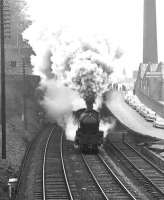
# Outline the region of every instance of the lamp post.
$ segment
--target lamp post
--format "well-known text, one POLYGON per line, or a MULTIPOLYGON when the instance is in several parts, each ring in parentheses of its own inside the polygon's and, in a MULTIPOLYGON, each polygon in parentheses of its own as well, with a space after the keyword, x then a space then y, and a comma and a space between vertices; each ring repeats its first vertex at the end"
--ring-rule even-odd
POLYGON ((2 133, 2 159, 6 159, 6 102, 5 85, 5 56, 4 39, 4 17, 3 12, 4 4, 4 0, 0 0, 0 13, 1 33, 1 117, 2 133))

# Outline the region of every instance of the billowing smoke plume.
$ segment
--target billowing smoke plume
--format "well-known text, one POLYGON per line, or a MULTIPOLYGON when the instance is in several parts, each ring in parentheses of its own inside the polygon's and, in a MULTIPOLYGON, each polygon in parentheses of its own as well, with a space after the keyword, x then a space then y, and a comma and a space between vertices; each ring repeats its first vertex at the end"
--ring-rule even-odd
MULTIPOLYGON (((109 39, 94 35, 86 36, 78 34, 74 34, 67 28, 58 29, 51 24, 51 27, 47 27, 40 19, 39 21, 36 13, 31 17, 36 18, 28 29, 24 33, 24 38, 28 40, 36 55, 31 58, 32 63, 34 67, 33 69, 33 73, 41 77, 40 87, 44 92, 44 98, 41 103, 48 113, 49 117, 57 122, 68 130, 70 130, 73 124, 71 116, 73 110, 85 107, 85 101, 89 98, 93 98, 93 102, 97 103, 101 98, 102 94, 107 91, 111 84, 110 76, 113 70, 111 64, 112 60, 121 57, 122 53, 121 51, 117 50, 113 53, 109 43, 109 39)), ((69 134, 68 138, 73 138, 69 134)), ((30 1, 31 5, 32 1, 30 1)))
MULTIPOLYGON (((55 68, 53 69, 57 79, 61 81, 67 86, 73 90, 78 92, 80 96, 85 100, 92 96, 95 101, 97 97, 101 97, 102 95, 107 89, 110 84, 110 74, 112 73, 112 69, 110 65, 110 59, 108 58, 109 54, 108 53, 108 49, 104 40, 104 39, 97 41, 92 39, 92 42, 83 40, 85 39, 80 39, 76 41, 78 46, 73 46, 74 42, 65 41, 63 48, 64 49, 56 48, 54 54, 55 56, 54 60, 55 68)), ((61 40, 64 41, 64 39, 61 40)), ((63 39, 62 35, 61 36, 63 39)))
POLYGON ((122 50, 119 48, 117 48, 116 52, 115 50, 115 54, 114 58, 117 59, 121 58, 121 57, 123 54, 123 50, 122 50))

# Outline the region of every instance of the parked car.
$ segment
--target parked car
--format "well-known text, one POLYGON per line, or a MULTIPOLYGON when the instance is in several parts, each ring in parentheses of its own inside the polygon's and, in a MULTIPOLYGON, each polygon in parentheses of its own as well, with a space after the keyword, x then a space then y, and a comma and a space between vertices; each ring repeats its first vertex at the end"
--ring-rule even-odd
POLYGON ((136 109, 137 105, 138 105, 136 101, 134 101, 136 100, 132 101, 132 105, 131 105, 133 109, 136 109))
POLYGON ((148 110, 146 116, 145 114, 145 119, 148 121, 154 121, 156 118, 156 112, 152 111, 153 110, 148 110))
POLYGON ((140 115, 144 117, 146 117, 148 110, 146 106, 142 105, 139 111, 140 115))
POLYGON ((153 126, 156 127, 160 128, 164 128, 164 118, 157 116, 153 123, 153 126))
POLYGON ((136 103, 135 102, 132 98, 129 102, 129 105, 132 106, 136 103))
POLYGON ((129 96, 125 96, 125 102, 128 103, 129 103, 130 97, 129 96))
POLYGON ((129 102, 133 100, 133 96, 129 94, 126 94, 125 97, 125 102, 129 104, 129 102))
POLYGON ((143 104, 139 103, 136 107, 136 111, 139 112, 140 112, 140 111, 143 106, 143 104))

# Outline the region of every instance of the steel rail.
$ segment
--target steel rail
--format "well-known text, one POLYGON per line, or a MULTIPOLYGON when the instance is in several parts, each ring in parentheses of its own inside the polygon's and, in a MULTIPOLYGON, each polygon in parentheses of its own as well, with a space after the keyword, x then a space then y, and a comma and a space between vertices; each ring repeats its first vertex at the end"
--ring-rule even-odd
POLYGON ((160 169, 157 165, 153 163, 143 155, 139 152, 132 146, 128 143, 124 141, 125 146, 126 145, 138 155, 147 162, 153 167, 160 173, 164 175, 164 170, 160 169))
POLYGON ((97 186, 101 192, 101 193, 103 196, 105 200, 109 200, 109 198, 108 198, 100 185, 92 171, 87 162, 83 155, 81 154, 82 157, 85 164, 93 179, 97 186))
POLYGON ((144 175, 142 171, 135 166, 124 153, 120 151, 121 150, 117 148, 112 142, 108 140, 108 142, 109 142, 111 146, 113 146, 114 149, 119 152, 124 159, 127 160, 130 165, 137 171, 141 174, 144 179, 148 181, 151 185, 152 186, 153 186, 155 190, 156 188, 156 192, 157 191, 163 196, 164 196, 164 192, 159 189, 149 178, 144 175))
POLYGON ((23 175, 24 170, 26 165, 26 163, 29 157, 30 152, 32 148, 36 142, 36 141, 40 135, 41 134, 37 134, 34 138, 29 144, 26 149, 25 154, 23 158, 22 163, 20 169, 20 171, 18 177, 18 182, 16 186, 16 193, 14 199, 17 199, 21 183, 21 182, 23 175))
POLYGON ((99 159, 100 159, 106 168, 108 172, 112 174, 112 175, 122 188, 125 192, 126 191, 130 198, 134 200, 137 200, 137 198, 135 198, 131 192, 126 188, 122 182, 117 176, 116 174, 109 166, 100 154, 98 154, 99 159))
POLYGON ((42 188, 43 196, 43 200, 46 200, 46 196, 45 181, 45 175, 46 161, 47 149, 50 139, 52 136, 52 134, 55 128, 52 128, 52 129, 48 137, 44 151, 43 165, 42 172, 42 181, 43 179, 42 184, 42 188))
MULTIPOLYGON (((70 200, 74 200, 72 194, 69 184, 66 172, 65 165, 63 157, 63 139, 64 135, 63 131, 61 135, 60 146, 60 156, 62 167, 63 174, 66 186, 66 187, 68 194, 70 200)), ((47 140, 45 147, 44 154, 43 165, 43 169, 42 173, 43 179, 42 186, 43 184, 43 200, 46 200, 46 183, 45 179, 46 171, 46 159, 48 146, 51 138, 53 134, 54 128, 53 128, 47 140)))
POLYGON ((62 167, 65 180, 66 186, 67 186, 67 190, 69 195, 69 199, 72 200, 74 200, 74 198, 73 198, 69 183, 67 176, 65 165, 63 155, 63 142, 64 132, 62 132, 61 139, 61 147, 60 145, 61 149, 60 153, 61 152, 60 154, 61 156, 62 167))
POLYGON ((30 153, 30 151, 32 147, 36 141, 36 139, 37 139, 39 135, 37 135, 30 143, 27 147, 25 153, 25 154, 23 158, 19 173, 18 177, 18 181, 16 187, 16 193, 14 199, 18 199, 17 198, 19 191, 21 183, 22 175, 23 177, 23 172, 25 168, 26 163, 30 153))

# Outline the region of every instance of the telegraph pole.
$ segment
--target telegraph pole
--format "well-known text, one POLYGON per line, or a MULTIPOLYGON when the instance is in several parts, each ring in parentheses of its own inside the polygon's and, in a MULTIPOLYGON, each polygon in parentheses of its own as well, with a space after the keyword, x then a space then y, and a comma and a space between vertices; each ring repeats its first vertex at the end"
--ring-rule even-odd
POLYGON ((27 59, 23 58, 23 86, 24 90, 23 93, 24 91, 23 96, 23 108, 24 122, 24 127, 26 131, 27 129, 27 119, 26 112, 27 114, 26 109, 26 69, 25 71, 26 64, 26 60, 27 59))
POLYGON ((5 85, 5 56, 4 39, 4 17, 3 12, 4 4, 4 0, 0 0, 0 15, 1 31, 1 118, 2 134, 2 159, 6 159, 6 102, 5 85))

